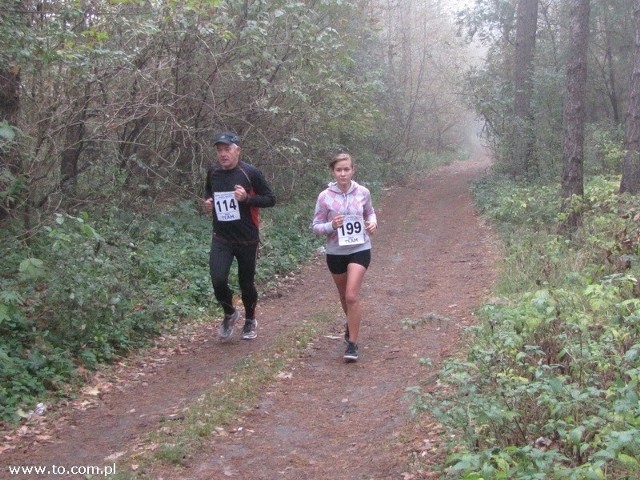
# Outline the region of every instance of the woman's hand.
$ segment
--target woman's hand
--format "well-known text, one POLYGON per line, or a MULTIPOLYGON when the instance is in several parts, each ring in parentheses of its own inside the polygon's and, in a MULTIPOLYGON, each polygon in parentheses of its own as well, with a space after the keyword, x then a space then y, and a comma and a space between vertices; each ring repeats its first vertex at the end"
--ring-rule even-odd
POLYGON ((374 222, 365 221, 365 228, 366 230, 369 235, 373 235, 377 230, 377 224, 374 222))
POLYGON ((343 225, 345 216, 341 214, 335 216, 332 220, 331 225, 334 230, 338 229, 340 227, 343 225))

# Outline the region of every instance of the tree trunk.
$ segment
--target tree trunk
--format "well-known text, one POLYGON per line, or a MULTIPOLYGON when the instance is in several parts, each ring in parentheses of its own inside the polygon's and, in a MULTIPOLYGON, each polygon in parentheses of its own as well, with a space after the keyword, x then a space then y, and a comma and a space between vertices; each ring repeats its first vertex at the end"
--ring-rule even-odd
POLYGON ((63 193, 73 195, 76 189, 78 173, 78 163, 82 152, 85 146, 85 123, 87 118, 91 92, 91 83, 84 86, 84 95, 79 97, 73 102, 71 107, 72 111, 71 117, 65 129, 65 139, 64 148, 61 153, 60 164, 60 188, 63 193))
POLYGON ((584 128, 585 120, 585 98, 587 75, 587 53, 589 33, 590 0, 571 0, 570 5, 571 10, 570 21, 570 46, 567 69, 566 84, 566 99, 564 109, 564 127, 563 158, 564 164, 561 182, 562 187, 563 211, 569 215, 563 226, 571 231, 581 224, 581 211, 572 208, 572 197, 577 196, 582 197, 584 192, 583 175, 584 128))
POLYGON ((85 128, 83 118, 76 118, 71 125, 67 125, 65 136, 65 149, 61 152, 60 163, 60 189, 64 194, 73 195, 76 191, 78 171, 78 163, 83 147, 83 141, 85 128))
POLYGON ((516 118, 516 133, 514 137, 514 160, 517 169, 525 174, 529 173, 533 156, 533 150, 535 142, 531 104, 533 89, 533 63, 536 39, 538 10, 538 0, 519 0, 516 15, 516 41, 514 83, 515 90, 514 99, 514 111, 516 118))
MULTIPOLYGON (((0 122, 5 122, 11 126, 15 126, 20 104, 20 70, 16 67, 12 67, 7 69, 0 69, 0 122)), ((11 147, 6 149, 0 149, 0 172, 7 170, 14 176, 18 175, 21 168, 21 164, 18 152, 16 148, 11 147)), ((0 222, 8 217, 12 204, 12 200, 8 199, 5 203, 0 203, 0 222)), ((0 192, 6 189, 10 186, 4 179, 0 183, 0 192)))
POLYGON ((604 27, 603 30, 605 55, 603 68, 606 68, 606 77, 605 86, 606 86, 612 110, 613 122, 617 125, 620 121, 619 108, 619 104, 616 85, 615 63, 612 43, 612 34, 615 30, 615 28, 611 27, 611 21, 609 12, 606 8, 602 8, 602 14, 604 27))
POLYGON ((631 79, 630 92, 630 97, 625 136, 625 153, 623 165, 623 171, 620 189, 621 193, 627 192, 635 195, 640 192, 640 0, 636 0, 634 7, 635 33, 635 47, 634 66, 631 79))

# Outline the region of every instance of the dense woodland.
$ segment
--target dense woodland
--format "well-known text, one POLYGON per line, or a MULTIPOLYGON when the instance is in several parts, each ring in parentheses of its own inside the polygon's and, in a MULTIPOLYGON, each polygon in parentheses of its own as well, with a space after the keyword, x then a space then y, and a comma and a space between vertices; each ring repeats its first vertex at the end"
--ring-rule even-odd
POLYGON ((243 135, 245 156, 267 172, 285 202, 302 188, 316 187, 314 180, 331 150, 341 146, 358 152, 366 166, 411 162, 423 152, 453 149, 460 138, 460 108, 455 87, 446 83, 453 72, 462 73, 463 58, 453 29, 443 10, 420 14, 427 6, 376 6, 374 2, 235 2, 201 1, 179 2, 9 2, 2 14, 3 64, 3 133, 8 142, 3 152, 5 215, 22 218, 25 229, 37 228, 41 215, 90 203, 95 207, 116 196, 128 207, 137 200, 199 198, 203 174, 213 157, 211 134, 225 128, 243 135))
POLYGON ((327 180, 326 159, 339 148, 349 150, 357 159, 359 180, 373 188, 404 179, 470 149, 479 137, 495 152, 494 176, 476 187, 480 206, 504 231, 512 276, 503 294, 519 298, 510 307, 487 307, 487 341, 469 364, 449 366, 448 379, 461 379, 461 369, 478 369, 475 383, 465 375, 456 388, 471 388, 478 403, 461 409, 437 398, 442 422, 468 430, 469 447, 450 461, 461 478, 606 478, 637 478, 640 466, 638 383, 637 268, 640 172, 640 0, 477 0, 459 4, 437 0, 179 0, 1 0, 0 17, 0 274, 0 418, 15 423, 44 395, 64 395, 77 378, 78 367, 91 369, 144 344, 145 340, 185 318, 209 318, 215 310, 205 267, 211 225, 199 209, 206 170, 215 159, 212 134, 231 129, 243 137, 243 158, 261 167, 277 193, 280 207, 265 215, 262 287, 294 268, 316 247, 307 230, 314 196, 327 180), (502 375, 523 368, 513 379, 555 378, 537 391, 502 390, 503 414, 487 418, 484 392, 506 387, 494 366, 503 365, 502 375), (583 380, 594 364, 575 360, 567 332, 578 332, 583 347, 586 333, 608 332, 609 349, 590 351, 597 364, 610 366, 591 383, 583 380), (543 414, 522 404, 532 418, 519 422, 518 395, 529 401, 568 388, 576 364, 582 388, 574 391, 543 414), (592 295, 584 303, 559 287, 572 271, 572 282, 592 295), (587 302, 597 313, 596 329, 585 328, 587 302), (544 450, 530 450, 535 439, 544 439, 544 450), (560 325, 581 310, 575 326, 560 325), (598 417, 585 414, 587 407, 598 404, 598 417), (517 339, 497 330, 496 324, 517 333, 517 339), (512 343, 497 346, 495 334, 512 343), (605 327, 615 318, 615 334, 605 327), (576 413, 572 401, 586 408, 576 413))

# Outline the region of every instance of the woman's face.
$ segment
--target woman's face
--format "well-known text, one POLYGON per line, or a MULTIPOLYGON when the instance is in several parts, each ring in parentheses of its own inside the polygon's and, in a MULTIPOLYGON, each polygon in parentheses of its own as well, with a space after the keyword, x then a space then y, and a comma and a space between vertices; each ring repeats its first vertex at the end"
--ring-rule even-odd
POLYGON ((339 188, 346 191, 350 187, 352 178, 353 178, 355 171, 351 159, 344 159, 336 162, 333 167, 332 174, 339 188))

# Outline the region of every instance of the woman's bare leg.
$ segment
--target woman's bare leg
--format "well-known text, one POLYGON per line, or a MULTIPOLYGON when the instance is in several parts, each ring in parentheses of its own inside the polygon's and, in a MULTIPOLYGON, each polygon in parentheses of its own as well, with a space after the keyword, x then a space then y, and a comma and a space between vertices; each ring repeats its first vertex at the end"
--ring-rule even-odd
POLYGON ((364 266, 354 263, 349 263, 347 272, 343 274, 333 274, 334 281, 339 292, 342 307, 347 317, 347 323, 349 331, 349 340, 355 343, 358 337, 360 324, 362 317, 362 311, 360 299, 360 292, 366 270, 364 266))

